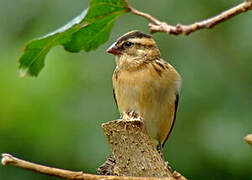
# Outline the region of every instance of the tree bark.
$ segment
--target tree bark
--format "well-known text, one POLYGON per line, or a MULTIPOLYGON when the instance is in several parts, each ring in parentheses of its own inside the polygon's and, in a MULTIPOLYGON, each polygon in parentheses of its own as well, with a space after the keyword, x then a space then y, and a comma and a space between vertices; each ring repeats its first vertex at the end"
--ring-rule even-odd
POLYGON ((112 150, 113 156, 115 160, 115 165, 113 171, 114 175, 123 176, 133 176, 156 177, 171 177, 172 175, 163 159, 161 157, 156 148, 153 144, 151 139, 148 135, 145 127, 142 121, 134 120, 115 120, 109 122, 102 125, 106 138, 112 150))

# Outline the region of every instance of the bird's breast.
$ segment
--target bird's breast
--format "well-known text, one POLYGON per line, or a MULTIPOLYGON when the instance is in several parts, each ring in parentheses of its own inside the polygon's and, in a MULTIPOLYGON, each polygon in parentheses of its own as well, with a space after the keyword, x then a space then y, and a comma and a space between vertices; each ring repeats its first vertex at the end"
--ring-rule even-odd
POLYGON ((175 97, 176 86, 176 82, 170 77, 168 73, 164 73, 162 77, 156 72, 149 68, 145 68, 140 70, 134 71, 119 70, 115 70, 113 77, 113 84, 120 113, 130 110, 140 111, 141 115, 143 114, 145 109, 150 108, 156 105, 159 107, 163 105, 173 101, 175 97))
POLYGON ((121 71, 117 69, 114 73, 113 78, 113 84, 117 102, 120 114, 124 112, 130 111, 134 111, 144 119, 144 122, 151 137, 158 140, 162 137, 159 137, 163 127, 163 128, 167 127, 165 134, 169 131, 169 126, 171 126, 174 112, 174 105, 176 92, 176 82, 170 78, 168 73, 161 76, 150 68, 140 70, 136 71, 121 71))

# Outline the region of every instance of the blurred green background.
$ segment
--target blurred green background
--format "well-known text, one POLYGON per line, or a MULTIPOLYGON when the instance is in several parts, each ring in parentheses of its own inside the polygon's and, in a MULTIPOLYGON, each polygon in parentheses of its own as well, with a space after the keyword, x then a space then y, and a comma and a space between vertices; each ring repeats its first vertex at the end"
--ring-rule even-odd
MULTIPOLYGON (((82 0, 69 1, 65 0, 0 0, 0 20, 1 24, 0 33, 0 153, 7 152, 24 159, 50 166, 92 173, 96 173, 96 168, 104 162, 106 156, 110 151, 101 128, 101 124, 119 117, 112 95, 112 85, 111 78, 115 66, 114 57, 105 52, 108 46, 123 33, 136 29, 148 32, 147 26, 148 22, 140 17, 127 14, 119 18, 116 22, 108 42, 92 52, 74 54, 66 52, 60 46, 55 48, 47 55, 45 67, 37 78, 18 78, 18 60, 26 43, 33 38, 38 37, 56 29, 70 20, 81 12, 88 5, 88 1, 82 0)), ((183 77, 183 83, 178 113, 175 127, 165 147, 165 157, 175 169, 190 179, 252 179, 252 148, 243 141, 243 137, 252 130, 252 11, 238 16, 210 30, 202 30, 187 36, 168 36, 162 33, 158 33, 153 35, 160 48, 163 58, 172 64, 183 77)), ((242 1, 228 0, 193 0, 189 1, 167 0, 146 1, 142 0, 134 1, 129 2, 137 9, 150 13, 159 19, 173 24, 180 23, 188 24, 214 15, 242 1)), ((0 166, 0 179, 17 180, 24 179, 35 180, 57 179, 9 166, 0 166)))

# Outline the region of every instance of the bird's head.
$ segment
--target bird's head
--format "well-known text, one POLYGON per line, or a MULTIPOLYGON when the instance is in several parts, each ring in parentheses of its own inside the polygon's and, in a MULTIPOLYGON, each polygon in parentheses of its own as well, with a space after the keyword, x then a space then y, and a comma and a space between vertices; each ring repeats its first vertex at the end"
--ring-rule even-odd
POLYGON ((127 33, 122 36, 113 44, 108 48, 107 52, 116 55, 116 61, 118 66, 138 66, 144 63, 160 58, 160 52, 155 42, 150 35, 147 35, 137 30, 136 31, 132 31, 127 33))

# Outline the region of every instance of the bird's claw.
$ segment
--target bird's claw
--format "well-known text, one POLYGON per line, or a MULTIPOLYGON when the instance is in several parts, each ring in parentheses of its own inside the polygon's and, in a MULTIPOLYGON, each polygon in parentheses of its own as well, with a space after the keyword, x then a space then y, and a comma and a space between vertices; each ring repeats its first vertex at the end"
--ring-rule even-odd
POLYGON ((124 112, 121 114, 121 118, 126 121, 142 121, 142 119, 135 111, 131 110, 131 111, 124 112))

